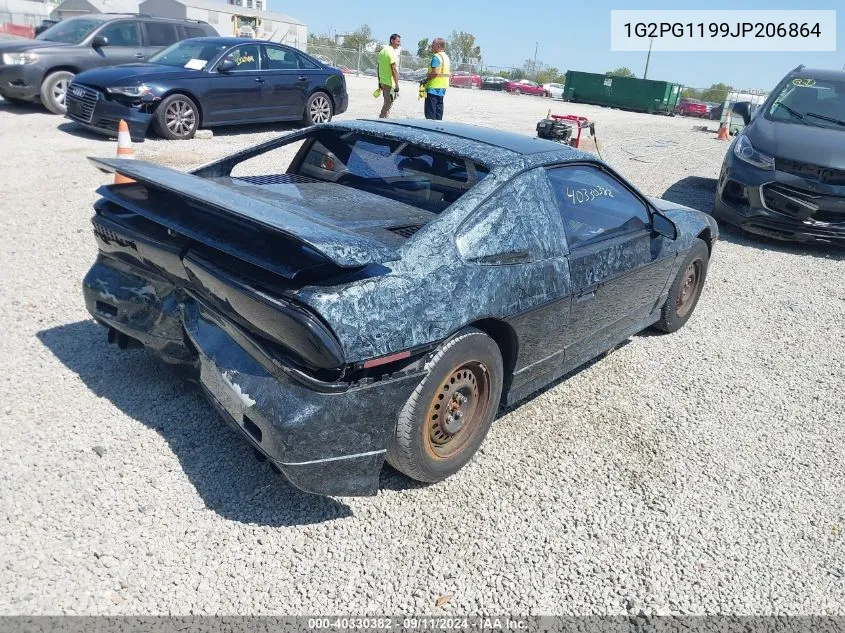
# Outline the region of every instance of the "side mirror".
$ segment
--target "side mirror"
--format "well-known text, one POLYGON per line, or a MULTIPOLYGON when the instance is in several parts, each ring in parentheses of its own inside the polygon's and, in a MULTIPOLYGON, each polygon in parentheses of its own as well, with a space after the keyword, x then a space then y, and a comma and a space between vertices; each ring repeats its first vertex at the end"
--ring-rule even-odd
POLYGON ((660 213, 653 213, 652 218, 652 227, 654 232, 668 239, 673 240, 677 239, 677 229, 673 222, 660 213))
POLYGON ((732 113, 736 114, 742 117, 745 125, 748 125, 751 119, 750 102, 738 102, 732 105, 732 113))
POLYGON ((108 38, 102 35, 96 35, 92 41, 92 47, 97 48, 108 46, 109 42, 108 38))
POLYGON ((233 71, 237 66, 236 61, 226 59, 219 63, 217 67, 217 71, 221 73, 227 73, 233 71))

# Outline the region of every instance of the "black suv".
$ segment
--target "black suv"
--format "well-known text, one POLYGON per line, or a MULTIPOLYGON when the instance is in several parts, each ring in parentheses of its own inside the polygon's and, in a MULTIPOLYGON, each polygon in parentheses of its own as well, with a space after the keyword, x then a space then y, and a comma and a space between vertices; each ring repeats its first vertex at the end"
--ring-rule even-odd
POLYGON ((845 244, 845 71, 815 70, 799 66, 782 80, 762 106, 750 113, 749 103, 736 103, 732 111, 743 118, 745 126, 732 143, 725 157, 718 182, 715 209, 717 218, 753 233, 788 241, 845 244))
POLYGON ((33 40, 13 40, 0 42, 0 96, 12 103, 16 103, 40 100, 47 109, 56 114, 66 114, 65 97, 67 88, 77 73, 94 68, 145 61, 152 54, 176 42, 193 37, 217 36, 217 32, 209 24, 200 21, 157 18, 134 14, 92 14, 63 20, 44 31, 33 40))

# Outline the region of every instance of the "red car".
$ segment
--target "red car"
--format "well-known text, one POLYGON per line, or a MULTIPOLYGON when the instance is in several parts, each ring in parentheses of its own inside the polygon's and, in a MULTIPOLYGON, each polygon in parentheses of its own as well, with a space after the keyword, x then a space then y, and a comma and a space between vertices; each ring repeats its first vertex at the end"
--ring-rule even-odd
POLYGON ((528 94, 541 96, 545 96, 545 89, 540 85, 532 81, 525 79, 517 81, 508 81, 504 86, 504 90, 516 94, 528 94))
POLYGON ((693 99, 686 98, 682 98, 679 102, 676 108, 676 113, 683 116, 704 117, 708 116, 707 106, 704 102, 693 99))
POLYGON ((452 87, 474 88, 481 89, 482 80, 480 76, 478 75, 463 71, 457 71, 450 74, 449 85, 452 87))

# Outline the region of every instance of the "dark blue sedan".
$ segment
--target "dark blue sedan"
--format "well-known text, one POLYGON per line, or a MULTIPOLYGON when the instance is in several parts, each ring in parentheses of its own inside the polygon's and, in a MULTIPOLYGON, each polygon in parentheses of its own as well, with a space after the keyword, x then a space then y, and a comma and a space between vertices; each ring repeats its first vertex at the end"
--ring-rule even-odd
POLYGON ((307 124, 324 123, 348 108, 348 96, 344 77, 340 70, 325 65, 301 51, 279 44, 254 39, 213 37, 184 40, 152 56, 148 63, 132 64, 91 70, 77 75, 67 92, 67 116, 91 131, 115 136, 120 118, 128 123, 133 141, 143 141, 151 125, 156 133, 166 139, 190 139, 200 127, 286 121, 302 121, 307 124))

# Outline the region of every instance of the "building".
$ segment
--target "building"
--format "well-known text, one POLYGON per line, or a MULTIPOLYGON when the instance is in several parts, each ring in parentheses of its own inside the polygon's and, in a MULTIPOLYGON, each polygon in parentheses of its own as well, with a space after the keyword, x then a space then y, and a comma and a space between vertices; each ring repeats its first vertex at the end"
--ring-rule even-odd
MULTIPOLYGON (((307 46, 307 25, 289 16, 258 9, 255 5, 260 4, 265 10, 267 0, 232 0, 230 4, 205 0, 144 0, 138 6, 138 12, 158 17, 200 20, 208 23, 223 36, 245 36, 271 40, 289 45, 305 51, 307 46)), ((65 2, 81 2, 98 0, 65 0, 65 2)))
POLYGON ((65 0, 59 4, 55 8, 50 14, 50 18, 56 20, 60 20, 79 15, 98 13, 138 13, 139 0, 65 0))

